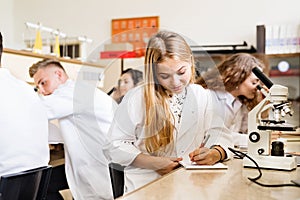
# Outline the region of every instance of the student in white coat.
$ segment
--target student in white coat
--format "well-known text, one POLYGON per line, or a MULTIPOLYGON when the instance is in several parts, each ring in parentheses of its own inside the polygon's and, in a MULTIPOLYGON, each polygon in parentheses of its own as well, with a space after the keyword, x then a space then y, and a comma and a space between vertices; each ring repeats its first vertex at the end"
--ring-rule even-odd
POLYGON ((127 69, 123 71, 121 76, 119 80, 118 79, 118 84, 114 89, 110 95, 118 104, 121 102, 125 94, 131 89, 135 87, 140 84, 143 80, 143 72, 140 71, 135 69, 129 68, 127 68, 127 69))
POLYGON ((0 104, 0 176, 7 174, 14 173, 44 166, 47 166, 50 158, 48 140, 48 122, 46 112, 39 99, 34 92, 32 87, 23 81, 19 80, 10 73, 9 70, 1 67, 1 59, 3 48, 1 31, 0 33, 0 89, 1 93, 0 104))
MULTIPOLYGON (((247 128, 248 112, 257 105, 262 98, 264 98, 261 92, 256 88, 260 83, 259 79, 252 73, 252 68, 257 67, 263 70, 265 67, 263 63, 258 59, 251 55, 246 53, 238 53, 229 57, 215 67, 202 74, 197 79, 195 83, 199 84, 205 88, 208 88, 212 95, 218 113, 220 113, 223 117, 225 126, 232 131, 234 141, 234 145, 238 146, 247 147, 248 141, 247 128)), ((274 139, 278 137, 279 132, 274 132, 272 136, 274 139)))
POLYGON ((108 167, 108 163, 102 152, 102 146, 107 137, 107 133, 113 118, 115 102, 106 94, 93 86, 77 81, 75 82, 69 79, 62 65, 57 61, 49 59, 40 61, 32 65, 29 70, 30 76, 34 78, 34 82, 40 94, 45 95, 41 97, 43 105, 47 108, 48 120, 58 119, 64 143, 66 176, 72 194, 75 200, 85 200, 112 199, 112 191, 108 167))
POLYGON ((105 154, 111 161, 125 166, 125 185, 124 189, 125 193, 132 191, 169 172, 179 166, 179 161, 183 160, 188 162, 193 161, 199 164, 213 164, 229 157, 228 146, 232 146, 232 140, 231 135, 223 125, 218 123, 221 119, 214 115, 212 102, 209 93, 199 85, 192 84, 194 73, 194 60, 190 48, 184 39, 179 35, 175 33, 166 31, 161 31, 152 37, 149 41, 146 52, 145 59, 145 84, 137 87, 127 93, 117 109, 114 120, 109 132, 109 140, 104 149, 105 154), (210 135, 208 141, 205 146, 201 145, 204 137, 210 135))

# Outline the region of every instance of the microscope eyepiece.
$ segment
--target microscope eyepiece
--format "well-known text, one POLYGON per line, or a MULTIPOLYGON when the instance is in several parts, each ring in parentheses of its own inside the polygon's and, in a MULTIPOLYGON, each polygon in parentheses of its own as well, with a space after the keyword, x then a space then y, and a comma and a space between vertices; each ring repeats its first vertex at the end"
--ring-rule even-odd
POLYGON ((270 79, 265 76, 261 70, 257 67, 256 67, 252 69, 252 71, 262 82, 262 84, 263 82, 265 86, 269 89, 271 88, 273 84, 270 79))
POLYGON ((268 94, 268 90, 267 92, 261 85, 257 85, 256 87, 264 96, 265 98, 268 94))
POLYGON ((263 88, 259 85, 258 85, 255 87, 259 90, 261 90, 263 88))

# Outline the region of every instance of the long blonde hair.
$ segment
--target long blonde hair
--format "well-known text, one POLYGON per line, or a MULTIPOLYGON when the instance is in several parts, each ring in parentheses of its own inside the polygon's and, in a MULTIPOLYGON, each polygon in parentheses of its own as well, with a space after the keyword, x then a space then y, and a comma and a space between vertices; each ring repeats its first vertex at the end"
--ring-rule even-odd
POLYGON ((144 94, 146 110, 145 125, 145 135, 146 133, 145 145, 148 152, 154 154, 158 150, 165 147, 169 144, 173 144, 173 132, 175 127, 172 122, 174 118, 169 108, 167 100, 169 97, 166 91, 158 82, 156 75, 156 70, 157 64, 165 61, 168 59, 174 59, 191 63, 192 67, 192 73, 190 82, 194 81, 195 68, 194 61, 190 47, 182 37, 176 33, 165 31, 160 31, 149 40, 146 51, 145 60, 145 84, 144 94))

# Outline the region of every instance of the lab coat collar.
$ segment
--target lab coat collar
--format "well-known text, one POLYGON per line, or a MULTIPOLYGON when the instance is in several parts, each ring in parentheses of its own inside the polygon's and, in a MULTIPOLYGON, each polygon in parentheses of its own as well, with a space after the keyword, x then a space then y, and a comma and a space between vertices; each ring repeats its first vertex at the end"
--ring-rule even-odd
POLYGON ((239 100, 239 99, 234 97, 231 93, 222 91, 216 91, 216 93, 218 100, 222 100, 226 101, 226 103, 230 108, 235 109, 239 109, 242 105, 242 104, 239 100))
POLYGON ((65 80, 67 81, 59 86, 60 87, 68 86, 74 83, 71 79, 67 79, 69 80, 65 80))
POLYGON ((232 99, 233 101, 234 97, 230 94, 229 96, 229 93, 225 91, 223 91, 215 90, 216 95, 218 98, 218 100, 223 100, 232 99), (231 99, 230 97, 231 95, 231 99))
POLYGON ((70 86, 74 83, 71 79, 67 79, 69 80, 65 80, 67 81, 65 82, 64 83, 59 85, 56 90, 55 89, 53 93, 60 90, 57 89, 59 89, 70 86))

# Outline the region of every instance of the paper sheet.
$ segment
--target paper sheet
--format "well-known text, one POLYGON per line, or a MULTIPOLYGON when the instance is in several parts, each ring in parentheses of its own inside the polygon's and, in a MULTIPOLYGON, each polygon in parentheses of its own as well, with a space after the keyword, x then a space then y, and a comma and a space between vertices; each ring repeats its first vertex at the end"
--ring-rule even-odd
POLYGON ((228 169, 228 166, 222 163, 217 163, 213 165, 198 165, 195 163, 190 163, 192 162, 188 163, 183 161, 178 162, 186 169, 201 169, 199 170, 204 169, 228 169))

